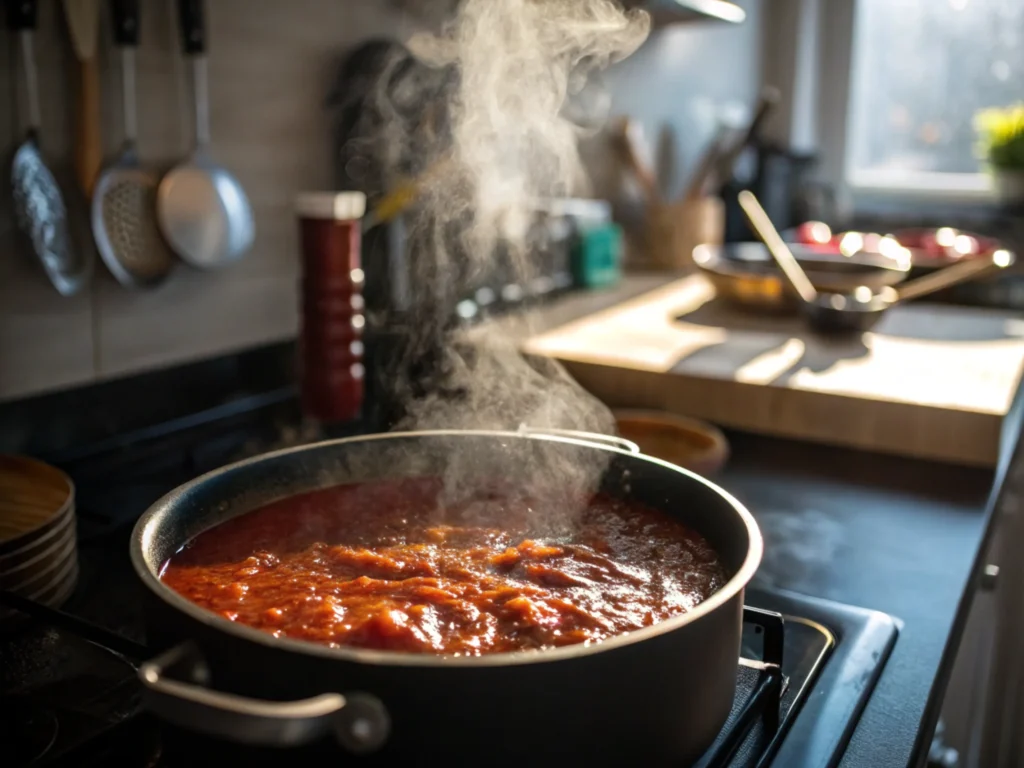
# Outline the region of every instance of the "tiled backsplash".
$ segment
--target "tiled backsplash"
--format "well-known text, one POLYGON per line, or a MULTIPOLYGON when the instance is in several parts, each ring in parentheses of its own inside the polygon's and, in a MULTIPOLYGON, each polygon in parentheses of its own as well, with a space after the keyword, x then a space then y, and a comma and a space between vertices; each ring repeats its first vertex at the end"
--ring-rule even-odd
MULTIPOLYGON (((330 127, 324 104, 340 61, 353 45, 370 36, 407 34, 406 21, 381 0, 207 0, 207 16, 214 157, 236 175, 250 196, 257 223, 256 244, 245 260, 218 272, 203 273, 181 265, 167 282, 153 291, 128 291, 117 284, 98 260, 93 285, 75 298, 63 298, 54 291, 16 238, 8 194, 0 205, 0 400, 251 346, 292 336, 297 329, 296 234, 290 204, 296 191, 332 187, 330 127)), ((143 162, 166 170, 189 152, 192 139, 192 109, 187 67, 181 56, 172 0, 146 0, 143 5, 142 43, 138 54, 139 150, 143 162)), ((37 50, 42 96, 42 148, 51 166, 65 175, 70 169, 75 63, 58 0, 40 0, 37 50)), ((111 42, 107 3, 103 3, 101 62, 105 151, 114 157, 121 143, 120 58, 111 42)), ((0 33, 0 100, 9 116, 0 126, 2 146, 12 149, 21 138, 13 90, 22 83, 19 48, 10 35, 0 33)), ((70 199, 77 194, 70 183, 64 190, 70 199)))
MULTIPOLYGON (((17 248, 8 195, 0 195, 0 401, 231 351, 293 336, 297 329, 297 239, 291 205, 296 191, 332 187, 330 126, 324 103, 341 60, 358 41, 377 36, 407 37, 413 23, 382 0, 206 0, 214 157, 236 175, 250 196, 258 226, 255 246, 243 261, 218 272, 203 273, 181 265, 167 282, 153 291, 129 291, 119 286, 98 262, 92 287, 75 298, 61 298, 48 284, 38 266, 17 248)), ((653 137, 662 126, 674 129, 676 174, 670 186, 675 190, 713 129, 713 111, 727 101, 751 102, 758 86, 759 0, 743 0, 750 18, 738 27, 720 24, 671 27, 656 31, 644 48, 608 75, 616 110, 635 115, 653 137)), ((189 152, 192 139, 192 109, 187 67, 180 54, 173 0, 144 0, 141 48, 138 55, 139 147, 142 162, 167 170, 189 152)), ((70 170, 75 64, 58 0, 41 0, 37 51, 43 99, 42 147, 52 165, 66 175, 70 170)), ((107 3, 103 3, 101 58, 105 147, 108 157, 115 155, 121 142, 120 59, 111 43, 107 3)), ((14 114, 14 85, 22 80, 17 47, 10 35, 0 34, 0 103, 11 106, 11 117, 0 126, 4 147, 13 148, 21 136, 14 114)))
POLYGON ((673 199, 682 192, 704 149, 715 135, 719 117, 746 120, 761 88, 762 18, 770 4, 767 0, 737 0, 747 14, 746 22, 738 25, 713 22, 671 25, 656 29, 640 50, 610 70, 606 79, 612 93, 614 114, 630 114, 641 124, 653 155, 661 186, 667 197, 673 199))

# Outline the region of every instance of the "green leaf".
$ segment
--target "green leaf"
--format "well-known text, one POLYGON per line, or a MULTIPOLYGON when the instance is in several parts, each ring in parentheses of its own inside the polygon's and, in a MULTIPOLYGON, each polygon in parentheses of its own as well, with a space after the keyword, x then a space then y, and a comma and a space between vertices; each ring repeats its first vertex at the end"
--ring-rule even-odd
POLYGON ((975 115, 974 124, 979 137, 978 151, 995 168, 1019 170, 1024 169, 1024 103, 1001 108, 992 108, 981 110, 975 115))

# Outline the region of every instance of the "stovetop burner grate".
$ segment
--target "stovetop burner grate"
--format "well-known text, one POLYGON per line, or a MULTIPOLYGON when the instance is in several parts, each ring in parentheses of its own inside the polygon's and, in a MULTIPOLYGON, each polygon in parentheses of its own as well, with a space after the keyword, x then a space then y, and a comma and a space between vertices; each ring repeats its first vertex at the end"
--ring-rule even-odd
POLYGON ((736 691, 732 711, 718 738, 698 764, 698 768, 736 768, 740 766, 757 765, 770 758, 768 735, 776 733, 779 729, 783 699, 788 687, 788 680, 782 670, 785 639, 785 622, 780 614, 745 607, 744 612, 744 651, 752 657, 750 635, 760 642, 759 660, 743 656, 738 667, 736 691))

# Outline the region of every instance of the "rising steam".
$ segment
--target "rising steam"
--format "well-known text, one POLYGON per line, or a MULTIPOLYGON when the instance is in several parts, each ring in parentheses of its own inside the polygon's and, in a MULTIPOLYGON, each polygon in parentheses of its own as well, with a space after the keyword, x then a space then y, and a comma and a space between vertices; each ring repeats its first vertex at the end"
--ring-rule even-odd
POLYGON ((420 59, 436 67, 454 67, 458 84, 451 101, 451 168, 430 187, 428 206, 440 222, 453 221, 470 212, 473 222, 463 233, 471 255, 484 260, 493 251, 497 237, 521 248, 531 210, 540 199, 568 195, 586 185, 577 150, 578 128, 563 115, 568 96, 582 88, 590 71, 631 54, 645 39, 650 23, 643 12, 624 13, 613 0, 464 0, 453 22, 440 36, 418 35, 408 45, 420 59))
MULTIPOLYGON (((566 117, 566 101, 582 88, 590 71, 629 55, 644 41, 650 26, 646 13, 625 10, 611 0, 462 0, 454 17, 438 34, 419 34, 407 44, 415 57, 437 75, 434 103, 411 126, 391 91, 382 132, 391 143, 381 155, 397 158, 412 148, 427 179, 410 219, 409 259, 413 266, 412 356, 433 344, 443 350, 426 387, 406 366, 389 383, 407 388, 403 428, 517 429, 520 425, 610 433, 615 425, 608 410, 585 392, 555 363, 524 360, 510 340, 493 335, 470 343, 453 338, 446 325, 457 292, 500 259, 508 275, 522 282, 535 270, 526 236, 539 201, 579 193, 587 185, 576 147, 581 129, 566 117)), ((448 474, 453 488, 467 475, 522 468, 530 485, 554 483, 579 490, 593 484, 599 474, 593 467, 553 466, 548 456, 499 457, 500 468, 478 455, 454 456, 448 474)), ((382 175, 396 180, 409 170, 384 164, 382 175)))

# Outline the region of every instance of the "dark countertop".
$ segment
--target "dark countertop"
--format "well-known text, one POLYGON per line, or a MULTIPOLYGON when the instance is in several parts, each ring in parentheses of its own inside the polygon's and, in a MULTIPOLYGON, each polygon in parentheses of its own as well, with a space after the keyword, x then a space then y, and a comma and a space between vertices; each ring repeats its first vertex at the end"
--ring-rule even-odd
POLYGON ((842 765, 880 768, 912 764, 915 737, 985 528, 984 506, 994 473, 757 436, 732 434, 733 459, 715 480, 743 501, 759 520, 766 542, 766 557, 754 584, 778 587, 890 613, 904 622, 899 639, 855 732, 842 765))
MULTIPOLYGON (((899 639, 857 727, 841 765, 847 767, 882 768, 922 764, 931 734, 916 744, 922 721, 930 731, 942 697, 968 606, 960 607, 980 548, 988 533, 986 503, 996 474, 991 470, 966 468, 734 432, 729 435, 733 453, 730 463, 715 480, 743 501, 758 519, 766 540, 766 556, 754 585, 777 587, 889 613, 904 622, 899 639)), ((643 274, 629 276, 613 290, 572 296, 524 316, 502 319, 503 330, 524 338, 631 299, 679 276, 643 274)), ((1021 426, 1019 412, 1004 429, 1004 449, 1015 442, 1021 426)))

